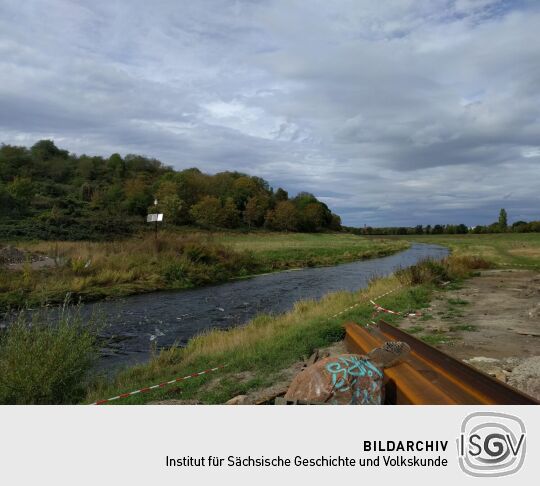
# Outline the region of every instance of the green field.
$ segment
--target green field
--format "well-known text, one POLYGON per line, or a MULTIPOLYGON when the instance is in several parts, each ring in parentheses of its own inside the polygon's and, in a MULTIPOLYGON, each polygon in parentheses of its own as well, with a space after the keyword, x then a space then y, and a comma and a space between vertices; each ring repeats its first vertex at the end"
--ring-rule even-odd
POLYGON ((222 233, 217 236, 219 242, 239 252, 250 251, 262 265, 270 269, 291 266, 299 266, 297 267, 328 265, 388 255, 397 251, 407 248, 408 244, 389 239, 379 238, 360 238, 355 235, 343 233, 263 233, 259 232, 246 234, 222 233))
POLYGON ((48 268, 37 268, 29 262, 21 264, 17 268, 0 265, 0 309, 42 305, 63 302, 68 292, 72 301, 86 301, 159 290, 187 289, 268 272, 303 267, 328 265, 388 255, 405 248, 410 244, 405 241, 374 239, 339 233, 311 234, 258 232, 254 233, 214 233, 198 231, 162 232, 157 240, 150 234, 129 239, 106 242, 39 241, 14 243, 17 247, 33 254, 44 255, 52 259, 48 268))
POLYGON ((500 234, 478 234, 456 235, 425 235, 397 237, 395 239, 423 243, 430 243, 448 246, 456 255, 466 255, 479 256, 499 265, 519 266, 520 265, 540 267, 540 233, 502 233, 500 234))

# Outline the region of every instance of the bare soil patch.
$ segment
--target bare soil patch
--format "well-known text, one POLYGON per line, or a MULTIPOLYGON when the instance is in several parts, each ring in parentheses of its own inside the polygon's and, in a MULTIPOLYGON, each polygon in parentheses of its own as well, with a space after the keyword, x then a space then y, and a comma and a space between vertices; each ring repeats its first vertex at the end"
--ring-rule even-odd
POLYGON ((527 393, 540 399, 540 273, 528 270, 505 270, 485 270, 479 276, 467 280, 462 288, 440 292, 436 296, 430 308, 424 311, 424 316, 419 318, 408 318, 401 324, 401 328, 425 340, 438 348, 527 393))

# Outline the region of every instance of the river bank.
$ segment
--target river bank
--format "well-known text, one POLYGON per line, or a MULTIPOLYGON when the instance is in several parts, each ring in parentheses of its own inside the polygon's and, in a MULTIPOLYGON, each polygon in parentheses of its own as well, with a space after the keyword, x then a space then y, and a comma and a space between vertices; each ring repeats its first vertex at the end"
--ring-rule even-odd
POLYGON ((72 302, 87 302, 161 290, 175 290, 190 289, 252 275, 288 269, 323 266, 390 255, 408 247, 409 242, 383 239, 369 239, 341 233, 303 234, 256 233, 252 234, 197 232, 164 233, 156 240, 150 235, 124 240, 105 242, 22 242, 15 244, 28 255, 27 262, 0 262, 0 310, 62 303, 69 293, 72 302), (50 263, 44 267, 43 261, 50 263))
MULTIPOLYGON (((283 382, 293 365, 307 359, 315 350, 341 341, 344 335, 343 324, 349 320, 361 323, 368 322, 373 311, 373 307, 369 300, 393 290, 378 301, 382 305, 404 313, 420 310, 427 307, 437 286, 445 281, 466 278, 477 266, 487 264, 479 260, 451 257, 441 264, 433 262, 423 263, 385 278, 373 280, 368 288, 355 292, 340 292, 329 294, 318 301, 299 301, 290 312, 273 316, 259 316, 246 325, 225 331, 214 330, 190 340, 186 347, 169 349, 158 354, 149 363, 131 368, 119 373, 112 381, 103 381, 90 390, 87 399, 91 402, 183 376, 202 370, 226 366, 213 374, 203 375, 187 381, 120 400, 119 404, 156 402, 170 399, 204 403, 223 403, 235 396, 251 393, 283 382)), ((388 316, 391 322, 397 320, 397 316, 388 316)))

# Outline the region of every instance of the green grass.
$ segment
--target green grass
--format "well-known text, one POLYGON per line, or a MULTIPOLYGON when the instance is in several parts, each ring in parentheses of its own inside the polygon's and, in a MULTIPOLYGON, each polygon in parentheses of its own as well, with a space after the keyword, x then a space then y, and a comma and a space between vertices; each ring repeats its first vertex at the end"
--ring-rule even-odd
POLYGON ((20 242, 19 247, 54 258, 59 263, 55 267, 36 270, 25 264, 19 272, 0 266, 0 310, 12 307, 17 308, 62 302, 68 292, 74 300, 88 301, 158 290, 187 289, 268 272, 300 267, 328 265, 387 255, 406 248, 409 244, 404 241, 373 239, 347 234, 285 234, 265 232, 249 233, 163 232, 156 242, 152 235, 108 242, 20 242))
POLYGON ((404 245, 400 241, 385 239, 359 238, 355 235, 343 233, 267 233, 258 232, 246 234, 223 233, 215 236, 220 243, 237 251, 250 251, 258 261, 269 270, 285 268, 328 265, 384 256, 388 255, 408 247, 408 244, 404 245))
POLYGON ((405 330, 410 334, 416 334, 421 332, 425 329, 424 328, 423 326, 415 325, 405 330))
POLYGON ((83 323, 77 309, 70 311, 63 309, 59 317, 52 321, 49 318, 49 311, 43 311, 35 314, 31 317, 22 313, 4 330, 0 332, 0 404, 66 404, 79 402, 85 395, 88 382, 89 373, 97 358, 97 341, 95 324, 83 323))
POLYGON ((425 334, 418 336, 422 341, 430 345, 435 346, 452 342, 454 338, 447 336, 443 331, 437 330, 432 330, 429 334, 425 334))
POLYGON ((462 306, 467 305, 470 303, 467 301, 462 299, 456 298, 451 298, 447 301, 449 305, 456 306, 462 306))
POLYGON ((424 235, 397 237, 395 239, 423 243, 432 243, 450 247, 455 255, 478 256, 502 266, 516 266, 523 265, 535 267, 540 269, 540 233, 503 233, 501 234, 478 234, 456 235, 424 235))

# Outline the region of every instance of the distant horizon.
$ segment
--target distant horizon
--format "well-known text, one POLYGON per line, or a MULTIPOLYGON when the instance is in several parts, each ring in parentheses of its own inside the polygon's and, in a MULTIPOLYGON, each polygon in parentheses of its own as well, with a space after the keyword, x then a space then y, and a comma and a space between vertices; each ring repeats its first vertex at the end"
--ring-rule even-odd
POLYGON ((308 190, 342 217, 343 225, 377 227, 446 224, 485 225, 496 221, 499 209, 506 208, 510 222, 539 220, 540 154, 540 72, 537 67, 540 56, 540 3, 532 0, 434 0, 430 2, 343 0, 332 2, 213 0, 202 2, 161 1, 159 8, 142 1, 112 3, 100 0, 89 3, 24 1, 0 4, 0 139, 8 144, 30 146, 39 139, 50 139, 70 152, 102 155, 133 153, 155 158, 178 170, 194 166, 208 173, 236 171, 257 175, 291 193, 308 190))
MULTIPOLYGON (((495 223, 497 219, 499 209, 491 221, 483 223, 467 224, 462 221, 456 222, 439 222, 427 223, 397 224, 382 224, 377 226, 364 223, 357 225, 350 225, 343 222, 343 226, 361 229, 365 227, 379 228, 398 227, 405 227, 412 228, 421 224, 424 228, 427 226, 444 225, 457 225, 464 224, 470 229, 479 226, 486 226, 495 223)), ((218 173, 204 170, 196 164, 184 166, 176 166, 172 164, 168 164, 156 157, 149 154, 133 153, 128 153, 112 152, 108 154, 102 154, 83 152, 79 153, 73 152, 69 151, 70 155, 79 156, 83 155, 107 158, 113 154, 117 153, 123 158, 129 155, 135 155, 157 160, 177 171, 195 168, 212 175, 218 173)), ((289 191, 286 185, 276 186, 273 185, 265 178, 274 191, 280 187, 287 191, 292 197, 301 192, 307 192, 300 189, 297 192, 289 191)), ((509 226, 518 221, 522 221, 522 219, 513 219, 509 213, 508 220, 509 226)), ((56 141, 50 138, 57 147, 63 150, 68 150, 67 148, 61 145, 56 141)), ((223 168, 220 172, 242 172, 235 169, 223 168)), ((21 145, 29 148, 40 140, 36 140, 35 142, 29 145, 21 145)), ((314 194, 319 199, 324 202, 325 197, 314 194)), ((17 145, 15 144, 10 144, 0 141, 0 145, 17 145)), ((246 173, 247 175, 254 176, 260 176, 256 173, 246 173)), ((329 205, 328 205, 331 210, 336 211, 329 205)))

